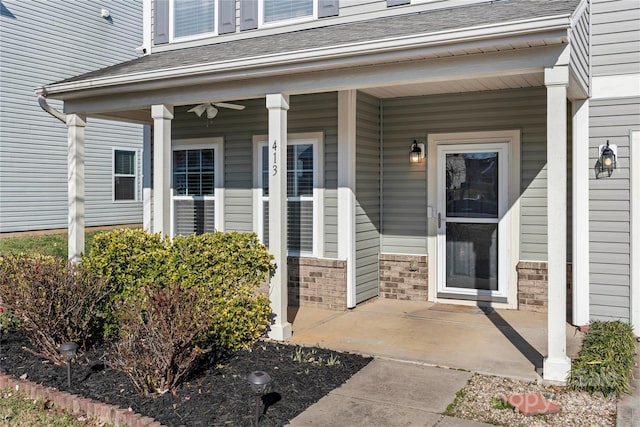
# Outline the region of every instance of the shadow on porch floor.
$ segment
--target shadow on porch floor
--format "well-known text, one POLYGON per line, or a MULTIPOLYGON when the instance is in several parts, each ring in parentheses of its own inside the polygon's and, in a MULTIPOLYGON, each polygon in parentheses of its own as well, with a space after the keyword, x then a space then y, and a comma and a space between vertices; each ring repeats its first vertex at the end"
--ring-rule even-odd
MULTIPOLYGON (((488 310, 475 307, 381 299, 377 299, 360 305, 351 311, 339 312, 310 308, 289 308, 289 320, 293 326, 293 336, 289 341, 296 344, 311 345, 398 360, 410 361, 432 365, 529 380, 537 379, 536 368, 540 368, 547 348, 547 314, 510 310, 488 310)), ((580 348, 583 334, 567 323, 567 353, 571 358, 580 348)))

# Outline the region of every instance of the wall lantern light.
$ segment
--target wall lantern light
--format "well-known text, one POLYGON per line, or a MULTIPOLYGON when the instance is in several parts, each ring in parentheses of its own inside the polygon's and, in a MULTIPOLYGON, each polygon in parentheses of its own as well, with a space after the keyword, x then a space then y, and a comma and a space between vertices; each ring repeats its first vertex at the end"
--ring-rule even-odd
POLYGON ((608 178, 611 176, 614 169, 616 169, 617 155, 617 145, 609 145, 609 140, 607 140, 606 145, 604 144, 599 146, 599 158, 596 165, 596 178, 599 178, 599 175, 606 173, 608 178))
POLYGON ((78 346, 75 342, 68 342, 67 343, 61 344, 58 348, 64 359, 67 363, 68 385, 69 389, 71 386, 71 360, 75 357, 78 346))
POLYGON ((411 147, 410 154, 410 164, 422 163, 424 160, 425 154, 425 148, 424 143, 420 143, 416 140, 414 140, 411 147))
POLYGON ((263 371, 255 371, 248 374, 247 380, 256 396, 255 423, 256 427, 259 425, 260 415, 260 401, 263 394, 267 387, 271 383, 271 378, 269 374, 263 371))

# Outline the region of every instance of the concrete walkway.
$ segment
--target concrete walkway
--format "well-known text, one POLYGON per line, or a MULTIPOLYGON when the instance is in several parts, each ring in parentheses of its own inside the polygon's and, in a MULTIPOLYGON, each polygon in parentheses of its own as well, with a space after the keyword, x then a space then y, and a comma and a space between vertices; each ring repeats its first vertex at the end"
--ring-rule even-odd
MULTIPOLYGON (((316 426, 439 426, 489 426, 486 424, 445 416, 446 406, 454 400, 456 392, 464 387, 473 372, 477 372, 535 381, 547 347, 546 314, 501 310, 484 310, 472 307, 379 299, 362 305, 351 311, 339 312, 306 308, 289 312, 289 320, 293 325, 292 343, 326 348, 374 356, 374 361, 355 375, 348 381, 302 413, 289 424, 293 427, 316 426)), ((567 325, 567 345, 569 356, 574 355, 580 349, 582 334, 567 325)))
POLYGON ((457 391, 464 387, 472 373, 386 360, 376 359, 349 380, 341 387, 335 390, 294 419, 288 426, 294 427, 377 426, 436 426, 441 427, 452 426, 469 427, 490 425, 441 415, 453 400, 457 391))

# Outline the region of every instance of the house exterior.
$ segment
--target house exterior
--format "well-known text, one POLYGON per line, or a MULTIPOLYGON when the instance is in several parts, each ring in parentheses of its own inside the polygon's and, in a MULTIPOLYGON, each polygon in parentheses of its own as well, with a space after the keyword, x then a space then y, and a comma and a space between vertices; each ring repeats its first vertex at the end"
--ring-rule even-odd
MULTIPOLYGON (((67 171, 67 127, 40 108, 33 91, 45 81, 62 79, 138 57, 134 49, 142 43, 142 4, 138 2, 99 1, 81 7, 75 2, 1 0, 0 6, 0 233, 66 228, 68 224, 67 171), (111 13, 108 17, 102 17, 102 9, 111 13)), ((142 223, 142 155, 143 125, 93 118, 86 134, 85 200, 86 226, 142 223)))
MULTIPOLYGON (((144 11, 144 57, 41 87, 40 93, 63 101, 71 140, 81 148, 85 117, 95 115, 153 123, 152 150, 146 150, 145 166, 153 170, 153 182, 145 190, 147 230, 172 235, 213 230, 255 231, 274 255, 278 267, 268 290, 275 316, 269 335, 284 340, 292 333, 286 317, 287 304, 345 310, 374 297, 547 311, 549 343, 543 378, 563 382, 571 364, 566 355, 565 319, 582 326, 593 319, 622 319, 640 327, 638 170, 634 168, 640 124, 638 70, 640 7, 635 1, 544 0, 453 1, 407 0, 219 0, 215 2, 146 1, 144 11), (602 153, 608 139, 617 156, 614 170, 602 153)), ((81 252, 82 241, 72 234, 70 254, 81 252)), ((77 192, 74 204, 82 205, 82 193, 77 192)))

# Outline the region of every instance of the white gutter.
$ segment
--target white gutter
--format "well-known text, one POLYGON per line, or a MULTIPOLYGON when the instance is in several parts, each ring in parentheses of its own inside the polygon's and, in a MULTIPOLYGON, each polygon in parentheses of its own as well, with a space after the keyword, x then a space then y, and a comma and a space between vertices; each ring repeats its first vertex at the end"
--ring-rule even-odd
POLYGON ((67 120, 67 115, 48 105, 46 98, 43 94, 38 94, 38 102, 41 108, 48 113, 59 120, 66 124, 67 120))
POLYGON ((72 82, 54 84, 37 88, 36 93, 60 94, 103 87, 142 82, 224 72, 230 73, 265 66, 273 66, 334 59, 348 56, 363 55, 388 51, 408 50, 428 46, 434 46, 486 39, 501 38, 545 31, 565 30, 571 27, 571 20, 569 16, 563 15, 515 22, 507 24, 492 24, 483 26, 416 35, 402 36, 381 40, 350 43, 334 46, 293 51, 222 61, 131 73, 122 75, 109 76, 72 82))

